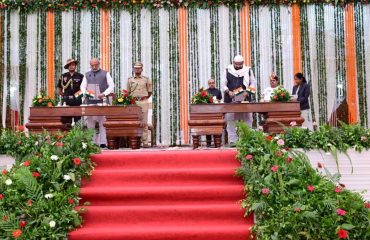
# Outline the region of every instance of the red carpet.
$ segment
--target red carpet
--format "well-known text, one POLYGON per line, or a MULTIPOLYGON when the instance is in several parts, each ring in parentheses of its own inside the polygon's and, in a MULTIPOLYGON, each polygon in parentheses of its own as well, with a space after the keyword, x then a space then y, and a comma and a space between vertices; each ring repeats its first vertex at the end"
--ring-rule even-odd
POLYGON ((249 229, 253 223, 252 217, 244 218, 242 210, 238 201, 243 198, 243 186, 242 181, 234 176, 235 169, 239 166, 239 162, 235 159, 236 150, 211 150, 207 151, 177 151, 105 152, 92 158, 98 165, 93 173, 91 180, 84 182, 80 195, 84 201, 88 201, 92 203, 84 215, 84 223, 82 227, 70 233, 69 239, 88 240, 107 240, 111 239, 136 240, 247 240, 249 236, 249 229))

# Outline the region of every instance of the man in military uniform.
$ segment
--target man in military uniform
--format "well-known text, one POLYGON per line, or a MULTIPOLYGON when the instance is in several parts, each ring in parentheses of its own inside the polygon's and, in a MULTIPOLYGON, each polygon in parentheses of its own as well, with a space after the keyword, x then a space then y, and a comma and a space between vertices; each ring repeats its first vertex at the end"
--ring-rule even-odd
MULTIPOLYGON (((100 66, 100 60, 96 58, 92 58, 90 62, 91 71, 87 72, 84 77, 80 88, 83 93, 86 93, 87 89, 91 91, 90 87, 97 88, 93 90, 99 90, 99 95, 97 91, 93 91, 98 95, 96 100, 88 100, 88 104, 96 104, 103 103, 103 99, 110 95, 114 90, 114 82, 109 72, 101 69, 100 66)), ((100 145, 101 148, 106 148, 107 146, 106 130, 103 125, 105 121, 105 116, 88 116, 86 119, 86 124, 88 128, 94 128, 97 121, 99 125, 99 136, 94 135, 94 140, 97 145, 100 145)))
POLYGON ((147 77, 146 77, 141 74, 143 70, 143 64, 140 62, 136 62, 133 67, 134 75, 134 76, 129 78, 127 88, 129 92, 132 96, 136 97, 139 106, 141 106, 143 114, 144 122, 145 125, 142 139, 143 145, 144 148, 148 147, 148 112, 149 104, 148 99, 152 94, 152 84, 151 80, 147 77))
MULTIPOLYGON (((59 95, 63 98, 63 101, 69 106, 80 106, 81 104, 81 99, 75 98, 74 94, 80 90, 80 86, 82 82, 83 76, 84 78, 83 74, 76 72, 76 68, 78 63, 78 61, 73 59, 68 59, 64 67, 64 69, 68 69, 68 72, 62 74, 58 82, 59 95)), ((74 122, 80 121, 81 117, 63 117, 62 120, 63 123, 72 123, 72 118, 74 118, 74 122)))

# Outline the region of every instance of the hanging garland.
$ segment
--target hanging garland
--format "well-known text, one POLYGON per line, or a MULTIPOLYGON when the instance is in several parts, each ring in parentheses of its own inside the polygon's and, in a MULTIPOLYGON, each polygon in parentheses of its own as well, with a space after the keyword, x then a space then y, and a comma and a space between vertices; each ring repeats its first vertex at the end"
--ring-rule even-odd
POLYGON ((6 64, 6 74, 7 88, 6 107, 6 126, 11 126, 10 121, 11 121, 10 116, 10 89, 11 69, 11 55, 10 44, 11 40, 10 17, 10 11, 7 11, 7 34, 7 38, 6 42, 7 46, 6 59, 7 63, 6 64))
POLYGON ((54 14, 54 30, 55 28, 54 35, 54 44, 55 48, 54 53, 54 61, 55 71, 54 73, 55 99, 58 99, 59 92, 57 88, 58 81, 60 77, 63 72, 63 68, 62 49, 63 49, 62 42, 62 14, 63 13, 59 12, 54 14))
POLYGON ((120 74, 120 66, 121 68, 120 61, 120 11, 117 9, 115 9, 111 11, 110 20, 110 40, 111 38, 110 45, 110 63, 111 61, 110 71, 115 83, 115 91, 117 95, 122 89, 121 87, 120 74))
POLYGON ((342 100, 346 99, 346 91, 347 87, 346 80, 346 67, 345 62, 346 64, 345 43, 345 32, 344 13, 344 9, 338 6, 334 6, 334 11, 335 36, 336 70, 336 90, 337 88, 336 94, 337 100, 342 100))
POLYGON ((47 85, 46 66, 47 65, 46 58, 46 48, 47 50, 46 43, 46 33, 47 29, 46 18, 46 12, 39 12, 38 15, 38 27, 37 25, 38 33, 38 38, 39 38, 37 42, 38 44, 37 50, 38 54, 38 57, 37 66, 40 72, 40 74, 37 79, 40 78, 40 80, 41 86, 38 86, 37 90, 45 91, 46 93, 47 89, 47 85))
POLYGON ((73 10, 73 20, 72 39, 72 58, 75 59, 80 60, 80 44, 81 28, 80 24, 81 20, 81 11, 79 10, 73 10))
POLYGON ((284 85, 283 72, 283 65, 282 50, 281 31, 280 10, 280 6, 278 5, 273 5, 268 9, 270 10, 271 22, 271 46, 272 58, 273 70, 278 77, 280 81, 280 84, 284 85))
POLYGON ((300 12, 301 14, 300 22, 301 34, 301 40, 302 58, 302 62, 303 72, 306 77, 308 84, 310 88, 310 107, 312 119, 313 122, 316 122, 315 108, 314 101, 314 95, 312 89, 313 89, 312 84, 311 64, 310 45, 310 39, 308 23, 308 10, 307 6, 301 6, 300 12))
POLYGON ((328 119, 327 108, 327 87, 326 64, 326 58, 325 54, 326 50, 325 45, 325 33, 324 10, 324 4, 319 4, 315 5, 316 33, 316 50, 317 58, 318 80, 318 89, 321 89, 318 93, 319 111, 319 124, 321 125, 326 123, 328 119))
POLYGON ((366 84, 366 58, 365 54, 364 35, 364 25, 363 12, 364 12, 362 4, 355 4, 355 30, 356 28, 355 34, 356 64, 357 79, 358 95, 359 101, 358 105, 359 105, 360 124, 365 127, 369 126, 368 125, 368 115, 367 113, 368 109, 367 105, 366 84))
POLYGON ((177 145, 177 139, 181 145, 181 139, 179 115, 179 60, 178 37, 178 26, 177 15, 178 13, 176 9, 170 7, 169 12, 169 64, 170 87, 170 97, 171 101, 170 108, 170 124, 171 122, 170 129, 171 136, 170 145, 177 145), (176 138, 179 137, 179 139, 176 138))
POLYGON ((161 113, 160 115, 161 104, 159 95, 160 95, 160 64, 161 64, 160 57, 160 37, 159 10, 157 9, 151 9, 151 40, 152 38, 151 45, 151 65, 152 63, 151 71, 151 77, 153 89, 152 103, 153 105, 152 111, 153 117, 152 124, 156 130, 154 134, 154 139, 157 139, 157 133, 159 133, 159 142, 162 142, 161 129, 161 124, 157 124, 161 122, 161 113))
POLYGON ((240 28, 239 13, 238 9, 232 8, 230 8, 229 11, 229 25, 230 23, 229 30, 230 52, 230 62, 232 62, 234 57, 235 56, 239 54, 240 54, 240 28))
MULTIPOLYGON (((199 71, 199 59, 198 36, 198 16, 197 11, 199 11, 195 8, 189 8, 188 13, 188 33, 189 49, 193 50, 189 52, 188 58, 189 64, 189 82, 191 83, 190 96, 192 96, 199 91, 200 84, 199 71)), ((189 97, 189 104, 191 103, 191 99, 189 97)))
POLYGON ((132 46, 133 44, 132 51, 132 61, 133 63, 139 61, 141 61, 141 9, 137 7, 136 7, 131 10, 132 23, 132 46))
POLYGON ((92 9, 91 12, 91 57, 94 58, 100 58, 100 11, 96 9, 92 9))
MULTIPOLYGON (((5 29, 5 11, 2 10, 0 14, 1 20, 0 33, 1 37, 0 41, 0 70, 1 68, 0 77, 0 106, 2 109, 3 105, 3 94, 4 76, 4 48, 5 44, 4 40, 5 40, 4 36, 5 32, 4 27, 5 29)), ((2 121, 2 112, 0 112, 0 120, 1 120, 0 124, 0 128, 3 128, 2 121)))
POLYGON ((23 125, 23 117, 24 109, 25 101, 24 103, 25 93, 26 76, 27 62, 27 14, 24 12, 20 12, 19 33, 19 101, 20 109, 19 114, 20 124, 23 125))
POLYGON ((218 8, 216 7, 211 7, 210 12, 210 23, 211 43, 211 75, 214 79, 216 83, 216 86, 220 86, 220 81, 221 83, 220 76, 220 58, 219 35, 219 23, 218 8))

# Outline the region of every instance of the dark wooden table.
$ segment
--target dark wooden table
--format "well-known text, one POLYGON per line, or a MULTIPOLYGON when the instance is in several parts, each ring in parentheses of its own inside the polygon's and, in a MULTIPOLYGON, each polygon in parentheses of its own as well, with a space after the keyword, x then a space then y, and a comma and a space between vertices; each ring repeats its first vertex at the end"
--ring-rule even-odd
POLYGON ((31 107, 29 121, 25 126, 32 132, 41 132, 45 130, 54 133, 67 129, 66 124, 62 123, 61 117, 76 116, 106 116, 106 120, 104 124, 106 131, 109 149, 118 149, 118 141, 119 137, 128 137, 132 149, 136 149, 140 147, 140 138, 142 137, 144 125, 142 111, 139 106, 70 106, 66 107, 31 107))
POLYGON ((265 132, 275 133, 279 133, 283 132, 285 127, 291 127, 290 122, 296 122, 297 126, 301 126, 304 120, 300 115, 301 115, 299 102, 295 101, 289 102, 281 102, 277 103, 273 102, 249 103, 209 104, 194 104, 190 105, 190 118, 188 123, 193 142, 193 147, 196 148, 199 146, 199 138, 203 135, 213 135, 214 139, 215 147, 221 147, 221 137, 225 127, 226 123, 224 116, 225 113, 242 113, 246 112, 259 113, 263 115, 262 125, 265 132))

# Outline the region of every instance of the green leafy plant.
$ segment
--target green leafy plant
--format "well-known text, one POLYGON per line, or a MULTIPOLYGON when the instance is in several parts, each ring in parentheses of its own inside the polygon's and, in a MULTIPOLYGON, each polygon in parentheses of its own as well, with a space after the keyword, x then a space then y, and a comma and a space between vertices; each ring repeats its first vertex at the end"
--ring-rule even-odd
POLYGON ((32 106, 35 107, 41 107, 54 106, 56 105, 56 101, 55 100, 50 98, 45 92, 46 91, 42 91, 39 95, 35 96, 32 101, 32 106))
POLYGON ((274 102, 285 102, 290 100, 291 98, 289 91, 288 91, 284 88, 281 86, 279 86, 275 88, 271 97, 271 101, 274 102))
MULTIPOLYGON (((257 222, 252 229, 258 239, 335 239, 342 238, 357 239, 361 240, 370 238, 369 211, 370 203, 364 201, 360 194, 352 192, 337 184, 339 175, 326 176, 313 169, 304 153, 292 150, 290 142, 305 132, 300 130, 292 130, 286 143, 282 135, 276 136, 266 135, 261 132, 252 130, 241 122, 238 126, 239 142, 237 143, 238 153, 242 166, 236 173, 244 179, 246 193, 246 197, 242 202, 242 206, 248 209, 246 214, 255 213, 257 222)), ((325 129, 320 133, 333 134, 325 129)))
POLYGON ((213 95, 208 93, 204 88, 201 88, 192 98, 192 103, 195 104, 202 104, 213 103, 213 95))
POLYGON ((2 130, 0 137, 0 154, 12 155, 16 160, 15 164, 9 171, 2 170, 0 178, 0 239, 66 239, 68 232, 81 225, 82 219, 79 214, 84 208, 76 210, 80 200, 78 196, 82 177, 89 177, 95 165, 90 160, 90 155, 99 152, 99 148, 91 142, 93 132, 84 130, 81 126, 77 126, 69 132, 53 134, 48 133, 27 135, 20 131, 2 130))

